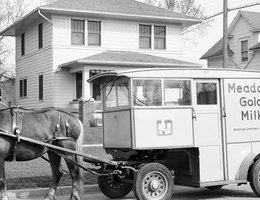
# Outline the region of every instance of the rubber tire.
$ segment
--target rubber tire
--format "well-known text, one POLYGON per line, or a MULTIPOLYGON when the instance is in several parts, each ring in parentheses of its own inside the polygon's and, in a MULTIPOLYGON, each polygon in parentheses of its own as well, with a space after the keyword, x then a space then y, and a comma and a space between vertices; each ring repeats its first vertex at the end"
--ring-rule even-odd
POLYGON ((260 197, 260 159, 259 159, 250 167, 249 174, 249 179, 250 185, 255 194, 260 197))
POLYGON ((222 188, 224 186, 222 185, 218 185, 214 186, 210 186, 204 187, 210 190, 217 190, 222 188))
POLYGON ((161 164, 157 163, 149 163, 140 168, 137 172, 134 179, 134 184, 133 188, 135 196, 137 200, 169 200, 172 198, 174 187, 174 181, 172 176, 171 173, 168 168, 161 164), (164 195, 159 198, 158 197, 152 198, 146 197, 144 193, 143 192, 143 182, 146 180, 144 180, 149 173, 151 173, 152 172, 157 172, 164 175, 165 178, 167 182, 168 186, 164 195))
POLYGON ((133 184, 129 183, 121 183, 123 182, 112 183, 114 187, 115 186, 119 186, 120 183, 120 187, 119 188, 115 188, 111 187, 110 177, 108 176, 98 176, 98 185, 102 193, 106 196, 112 199, 117 198, 122 198, 126 196, 132 189, 133 188, 133 184))

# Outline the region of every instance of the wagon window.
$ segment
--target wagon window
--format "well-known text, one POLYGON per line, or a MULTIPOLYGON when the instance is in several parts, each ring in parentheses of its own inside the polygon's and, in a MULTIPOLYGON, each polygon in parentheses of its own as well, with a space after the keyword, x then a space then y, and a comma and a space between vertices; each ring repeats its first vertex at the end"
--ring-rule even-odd
POLYGON ((105 91, 105 104, 106 108, 113 108, 117 107, 128 106, 129 104, 129 93, 128 80, 120 78, 117 78, 119 79, 113 81, 106 86, 105 91))
POLYGON ((110 85, 106 87, 106 106, 107 108, 112 107, 116 107, 117 104, 116 99, 116 88, 115 84, 114 86, 112 85, 110 85))
POLYGON ((207 82, 202 82, 200 83, 196 83, 197 97, 197 104, 200 105, 216 105, 217 103, 217 83, 207 82))
POLYGON ((191 105, 191 85, 189 80, 165 80, 164 83, 164 97, 165 105, 168 106, 187 105, 191 105))
POLYGON ((134 101, 134 105, 137 106, 161 106, 162 104, 162 97, 161 80, 148 80, 141 79, 137 80, 134 80, 133 83, 133 88, 134 96, 133 94, 134 101))

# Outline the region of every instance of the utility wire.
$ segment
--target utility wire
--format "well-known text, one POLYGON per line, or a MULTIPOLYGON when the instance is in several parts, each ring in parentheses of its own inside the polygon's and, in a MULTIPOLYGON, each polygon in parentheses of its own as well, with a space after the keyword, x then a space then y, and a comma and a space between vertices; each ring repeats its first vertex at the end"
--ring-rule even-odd
MULTIPOLYGON (((240 9, 254 6, 259 5, 260 5, 260 2, 255 2, 257 3, 252 3, 243 5, 241 6, 230 8, 229 7, 228 11, 232 11, 240 9)), ((216 13, 207 17, 203 18, 203 20, 207 20, 215 17, 219 15, 223 14, 223 11, 216 13)))

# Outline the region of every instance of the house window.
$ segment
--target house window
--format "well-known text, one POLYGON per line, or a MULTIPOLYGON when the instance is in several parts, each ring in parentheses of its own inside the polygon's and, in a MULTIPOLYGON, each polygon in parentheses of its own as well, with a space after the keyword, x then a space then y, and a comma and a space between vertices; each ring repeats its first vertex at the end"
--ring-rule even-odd
POLYGON ((157 49, 166 49, 166 27, 164 26, 154 26, 154 48, 157 49))
POLYGON ((20 80, 20 97, 27 97, 27 79, 22 79, 24 80, 20 80))
POLYGON ((39 100, 43 100, 43 75, 39 75, 39 100))
POLYGON ((38 26, 38 47, 40 50, 43 46, 43 29, 42 24, 41 22, 38 26))
POLYGON ((101 22, 99 21, 88 21, 88 45, 92 45, 99 46, 101 45, 101 22))
POLYGON ((245 41, 241 41, 241 61, 248 61, 248 40, 243 40, 245 41))
POLYGON ((21 55, 23 56, 25 53, 25 33, 22 33, 21 36, 21 55))
POLYGON ((139 48, 143 49, 147 49, 151 48, 151 25, 139 25, 139 48))
POLYGON ((71 22, 71 44, 74 45, 84 45, 84 41, 85 29, 84 22, 85 22, 84 20, 80 20, 72 19, 71 22))
POLYGON ((76 73, 76 99, 80 99, 82 96, 82 73, 76 73))

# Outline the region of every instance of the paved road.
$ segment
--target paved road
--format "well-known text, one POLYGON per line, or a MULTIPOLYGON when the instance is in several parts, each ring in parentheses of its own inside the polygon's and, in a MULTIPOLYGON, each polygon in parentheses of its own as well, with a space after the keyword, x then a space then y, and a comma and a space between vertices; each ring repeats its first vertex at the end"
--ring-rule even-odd
MULTIPOLYGON (((202 188, 199 189, 191 188, 176 186, 175 188, 175 192, 173 196, 172 200, 220 200, 226 199, 231 200, 256 200, 257 198, 253 192, 252 191, 249 185, 238 186, 234 185, 228 185, 230 186, 226 186, 221 189, 217 190, 214 191, 202 188)), ((96 193, 90 193, 85 195, 80 199, 85 200, 109 200, 109 198, 105 197, 102 193, 98 192, 96 193)), ((127 197, 123 198, 123 200, 134 200, 134 196, 131 192, 127 197)), ((55 199, 57 200, 65 200, 69 199, 69 195, 65 195, 67 196, 60 196, 55 199)), ((44 198, 42 197, 40 198, 33 198, 29 200, 41 200, 44 198)), ((23 198, 10 198, 10 200, 20 200, 23 198)))

